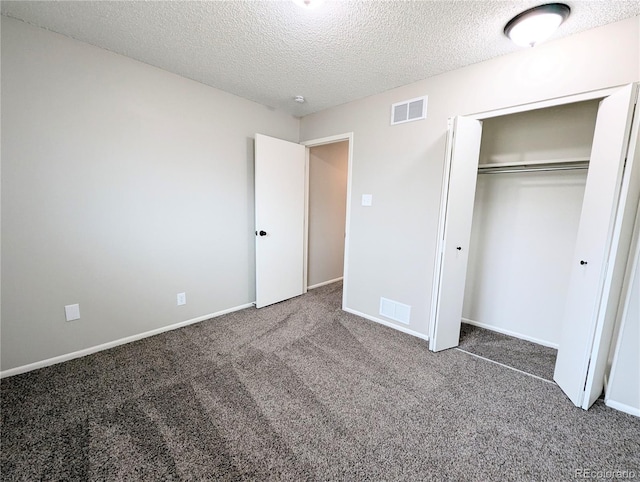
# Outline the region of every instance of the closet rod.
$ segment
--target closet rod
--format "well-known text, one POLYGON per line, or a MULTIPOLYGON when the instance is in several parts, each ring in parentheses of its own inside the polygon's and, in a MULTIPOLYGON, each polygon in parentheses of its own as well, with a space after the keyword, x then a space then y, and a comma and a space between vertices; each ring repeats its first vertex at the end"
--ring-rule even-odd
POLYGON ((479 169, 477 174, 486 174, 509 173, 536 172, 554 171, 575 170, 584 170, 588 169, 588 166, 558 166, 556 167, 527 168, 519 169, 515 168, 511 169, 479 169))
POLYGON ((557 166, 582 165, 589 162, 589 157, 575 157, 573 158, 562 158, 543 160, 531 160, 504 162, 488 162, 479 164, 478 169, 518 168, 541 167, 557 166))

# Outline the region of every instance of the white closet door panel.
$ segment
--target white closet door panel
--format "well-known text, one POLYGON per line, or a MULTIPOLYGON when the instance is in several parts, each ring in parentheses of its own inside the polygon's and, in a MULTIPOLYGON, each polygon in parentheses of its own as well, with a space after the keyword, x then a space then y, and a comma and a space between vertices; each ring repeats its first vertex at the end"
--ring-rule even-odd
POLYGON ((602 392, 604 385, 604 377, 608 364, 608 355, 612 342, 616 319, 621 299, 619 295, 622 291, 625 271, 631 251, 631 244, 640 191, 640 137, 638 133, 640 128, 640 115, 636 114, 633 120, 632 131, 626 157, 627 157, 614 230, 603 293, 603 301, 599 311, 595 333, 593 348, 591 355, 592 363, 589 369, 582 408, 587 409, 595 402, 602 392))
POLYGON ((612 239, 614 222, 624 166, 634 94, 633 86, 629 86, 602 100, 598 113, 582 210, 580 220, 563 324, 555 370, 554 379, 576 406, 582 406, 590 361, 593 367, 596 361, 590 359, 607 270, 607 261, 612 239))
POLYGON ((458 346, 459 340, 464 294, 473 212, 482 129, 482 122, 462 117, 455 117, 448 174, 448 182, 443 186, 446 191, 443 195, 445 202, 443 236, 440 244, 441 250, 439 254, 440 265, 434 324, 430 339, 430 350, 437 351, 458 346))
POLYGON ((258 308, 291 298, 303 293, 305 181, 305 146, 279 139, 257 134, 255 141, 255 207, 256 229, 256 304, 258 308))

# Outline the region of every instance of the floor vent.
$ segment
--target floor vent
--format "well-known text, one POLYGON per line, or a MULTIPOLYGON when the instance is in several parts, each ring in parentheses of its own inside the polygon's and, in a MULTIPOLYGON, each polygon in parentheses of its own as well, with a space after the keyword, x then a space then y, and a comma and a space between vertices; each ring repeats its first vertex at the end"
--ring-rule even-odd
POLYGON ((409 324, 410 316, 411 306, 404 304, 391 300, 384 298, 380 298, 380 315, 384 316, 391 319, 405 324, 409 324))
POLYGON ((393 104, 391 110, 391 125, 399 124, 417 120, 426 119, 427 105, 427 96, 424 96, 393 104))

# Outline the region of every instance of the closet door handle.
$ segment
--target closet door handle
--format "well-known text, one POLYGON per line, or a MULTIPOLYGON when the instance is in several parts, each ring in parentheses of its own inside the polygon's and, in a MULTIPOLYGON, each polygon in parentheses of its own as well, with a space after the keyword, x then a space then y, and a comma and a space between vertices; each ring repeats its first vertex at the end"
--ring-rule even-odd
POLYGON ((455 248, 458 250, 461 251, 462 249, 463 248, 459 246, 455 248))
POLYGON ((265 231, 261 230, 260 232, 256 231, 256 235, 263 236, 267 235, 267 233, 265 231))
POLYGON ((581 260, 580 263, 582 265, 586 265, 588 264, 587 261, 581 260))

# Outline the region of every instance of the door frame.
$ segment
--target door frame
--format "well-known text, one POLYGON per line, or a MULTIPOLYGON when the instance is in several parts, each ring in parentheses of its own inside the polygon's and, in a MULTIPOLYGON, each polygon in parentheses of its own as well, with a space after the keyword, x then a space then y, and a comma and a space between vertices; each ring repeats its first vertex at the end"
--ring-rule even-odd
MULTIPOLYGON (((443 239, 445 224, 452 146, 454 123, 454 117, 450 117, 448 121, 447 142, 445 153, 445 162, 443 175, 436 249, 434 256, 435 260, 433 282, 431 294, 431 306, 429 324, 429 340, 433 339, 437 326, 438 303, 441 279, 443 239)), ((622 84, 617 86, 564 96, 487 111, 483 111, 469 114, 460 114, 465 117, 481 121, 496 117, 580 102, 604 98, 616 92, 628 84, 622 84)), ((434 352, 434 347, 430 341, 430 349, 434 352)))
MULTIPOLYGON (((448 124, 444 166, 441 191, 436 249, 434 255, 435 260, 431 294, 431 305, 429 321, 429 347, 431 351, 437 351, 433 341, 436 335, 439 308, 438 304, 440 293, 443 257, 442 257, 445 229, 446 214, 448 198, 448 191, 451 169, 451 161, 454 131, 454 117, 448 118, 448 124)), ((492 110, 462 115, 464 117, 480 121, 496 117, 525 112, 545 108, 603 98, 617 91, 621 86, 614 87, 554 98, 492 110)))
POLYGON ((511 106, 504 108, 489 111, 485 111, 469 114, 460 114, 466 117, 482 121, 491 118, 546 108, 563 105, 576 103, 589 100, 602 99, 615 93, 629 84, 627 83, 612 87, 548 99, 545 100, 511 106))
POLYGON ((344 309, 347 304, 347 292, 349 240, 351 209, 352 176, 353 142, 353 132, 341 134, 300 142, 300 144, 306 147, 305 166, 305 200, 304 217, 303 280, 303 293, 308 292, 308 259, 309 237, 309 204, 310 148, 344 141, 348 141, 347 178, 345 233, 345 239, 343 265, 343 283, 342 308, 344 309))

